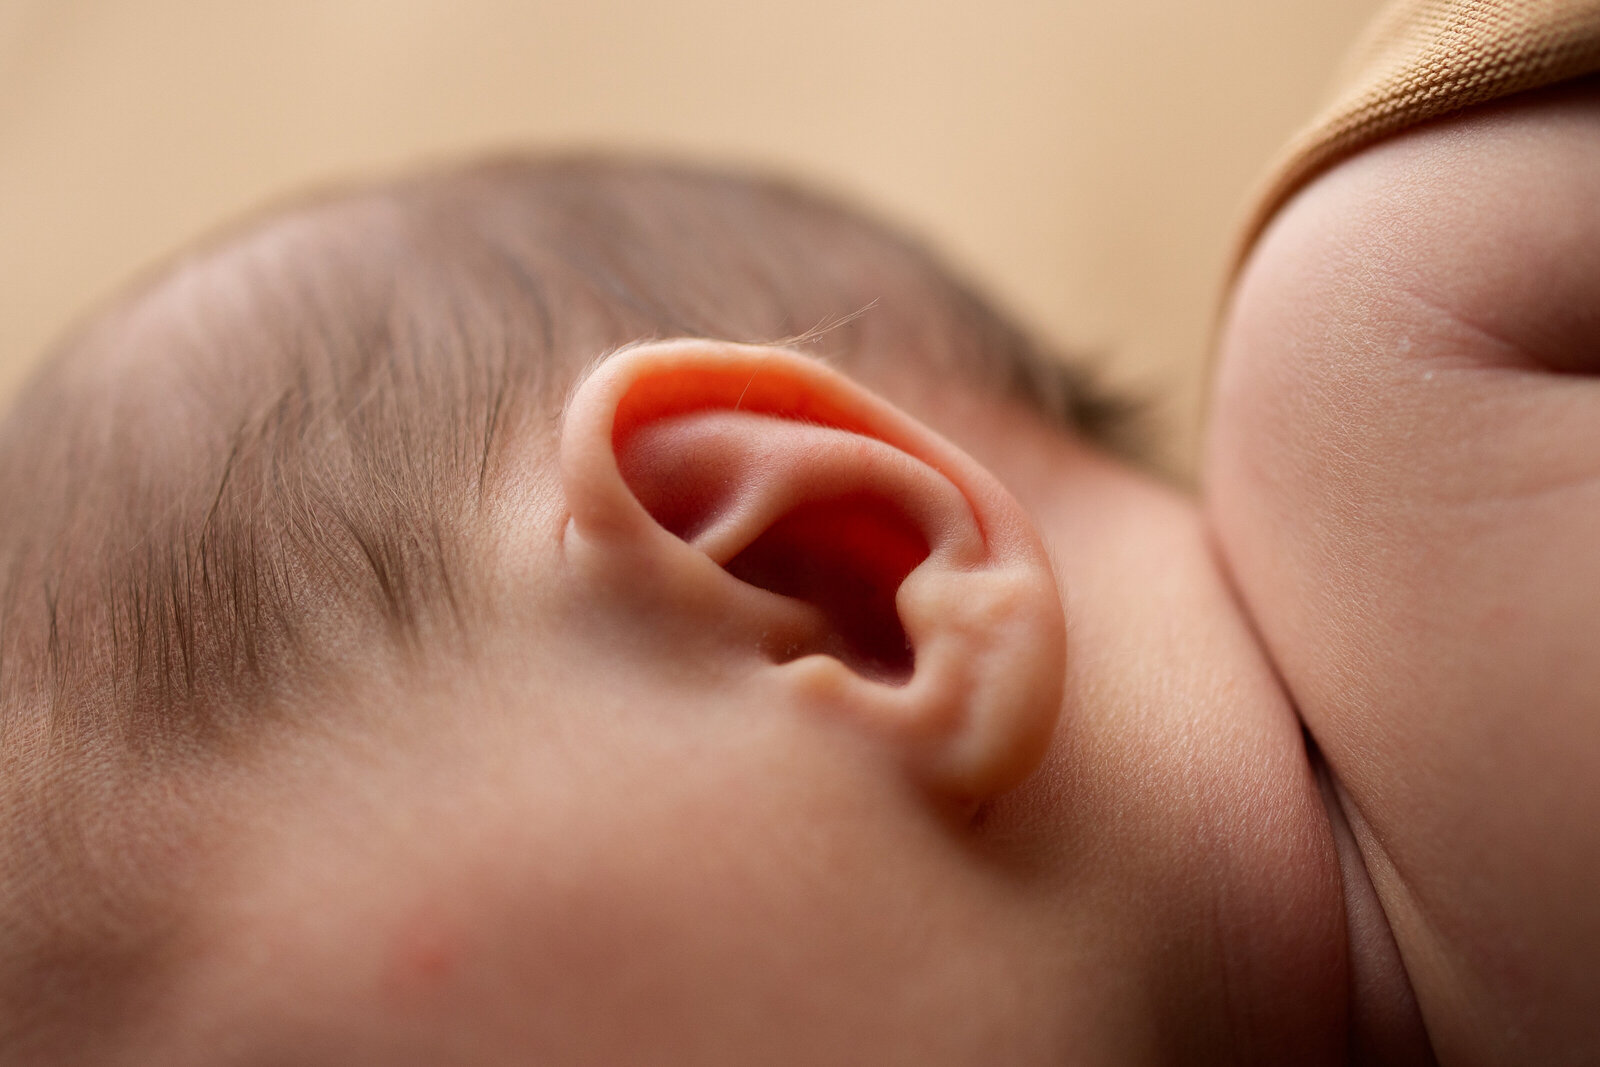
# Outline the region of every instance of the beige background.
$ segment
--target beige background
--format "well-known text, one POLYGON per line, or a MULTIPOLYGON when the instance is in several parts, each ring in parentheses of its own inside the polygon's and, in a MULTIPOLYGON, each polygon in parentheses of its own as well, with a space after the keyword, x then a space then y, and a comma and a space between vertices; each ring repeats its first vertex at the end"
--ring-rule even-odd
POLYGON ((336 0, 257 3, 188 0, 0 0, 0 396, 8 396, 49 339, 141 266, 262 201, 333 179, 390 171, 409 163, 509 146, 626 146, 782 168, 847 193, 920 232, 1050 338, 1101 359, 1113 381, 1159 396, 1167 425, 1166 463, 1186 472, 1199 408, 1201 365, 1220 266, 1250 187, 1274 149, 1310 111, 1343 49, 1377 7, 1375 0, 1116 0, 990 0, 982 3, 886 0, 336 0))

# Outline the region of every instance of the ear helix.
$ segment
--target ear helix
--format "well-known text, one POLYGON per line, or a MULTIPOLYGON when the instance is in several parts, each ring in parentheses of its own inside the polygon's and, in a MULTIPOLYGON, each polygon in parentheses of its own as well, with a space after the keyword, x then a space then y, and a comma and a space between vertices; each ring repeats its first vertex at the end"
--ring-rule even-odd
POLYGON ((591 580, 749 620, 774 680, 818 714, 844 717, 888 743, 913 775, 934 790, 973 801, 1005 790, 1033 771, 1053 732, 1062 693, 1065 633, 1060 599, 1045 552, 1024 513, 992 476, 963 453, 880 398, 817 362, 785 350, 700 341, 671 341, 637 346, 614 355, 581 384, 568 407, 562 434, 561 472, 571 516, 567 536, 568 558, 585 560, 591 580))

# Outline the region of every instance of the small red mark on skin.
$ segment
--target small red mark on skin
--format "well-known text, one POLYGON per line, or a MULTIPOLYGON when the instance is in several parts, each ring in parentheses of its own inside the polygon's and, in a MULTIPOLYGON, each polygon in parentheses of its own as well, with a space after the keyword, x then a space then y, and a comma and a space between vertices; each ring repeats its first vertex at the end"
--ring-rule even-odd
POLYGON ((1489 608, 1482 617, 1482 628, 1491 636, 1498 637, 1515 630, 1522 625, 1526 614, 1525 610, 1518 604, 1499 604, 1489 608))
POLYGON ((384 970, 383 983, 388 998, 408 1007, 436 998, 458 969, 462 952, 461 942, 451 922, 436 908, 424 906, 400 921, 394 929, 384 970))

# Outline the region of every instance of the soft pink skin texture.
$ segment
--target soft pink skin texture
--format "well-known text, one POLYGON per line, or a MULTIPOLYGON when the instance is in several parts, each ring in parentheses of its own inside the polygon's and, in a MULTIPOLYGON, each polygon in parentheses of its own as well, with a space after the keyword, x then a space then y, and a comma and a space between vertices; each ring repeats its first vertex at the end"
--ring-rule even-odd
POLYGON ((1341 1062, 1346 1044, 1348 971, 1338 858, 1295 718, 1219 574, 1195 508, 1019 410, 914 379, 862 385, 794 357, 706 341, 637 347, 613 358, 575 394, 555 442, 532 440, 506 463, 505 496, 481 564, 494 575, 500 624, 468 664, 400 674, 361 668, 324 734, 285 739, 242 772, 223 863, 189 933, 192 950, 108 1059, 172 1064, 979 1063, 1341 1062), (916 656, 906 679, 862 670, 818 613, 735 580, 718 565, 774 517, 817 498, 817 466, 847 468, 863 494, 884 499, 931 552, 896 599, 916 656), (758 386, 733 398, 720 378, 755 359, 764 366, 758 386), (636 497, 673 516, 688 541, 658 527, 636 497), (611 415, 628 400, 628 432, 612 433, 611 415))
POLYGON ((1378 951, 1366 979, 1383 986, 1403 968, 1442 1063, 1578 1063, 1600 1056, 1600 906, 1600 656, 1600 379, 1600 91, 1583 84, 1417 130, 1348 161, 1299 195, 1272 226, 1246 268, 1224 331, 1205 482, 1208 514, 1250 614, 1343 791, 1354 835, 1399 953, 1385 966, 1378 951))
MULTIPOLYGON (((172 969, 102 1058, 113 1063, 219 1064, 1343 1062, 1348 1054, 1455 1063, 1580 1062, 1600 1048, 1593 961, 1600 958, 1600 850, 1596 536, 1600 529, 1600 393, 1593 378, 1600 251, 1600 103, 1582 88, 1418 130, 1340 165, 1287 207, 1249 263, 1227 319, 1205 477, 1207 530, 1192 506, 1018 411, 925 382, 795 378, 824 408, 862 411, 859 448, 802 420, 769 440, 722 400, 716 419, 654 429, 656 443, 694 439, 706 466, 613 455, 595 412, 618 397, 586 386, 559 434, 512 457, 484 566, 494 577, 502 623, 469 664, 406 674, 359 663, 326 732, 261 752, 235 783, 224 856, 172 969), (812 615, 731 582, 701 546, 640 523, 623 491, 717 513, 716 470, 761 499, 802 498, 808 458, 844 465, 855 450, 869 491, 886 495, 954 573, 1022 575, 1018 598, 955 597, 906 632, 938 643, 893 693, 848 655, 803 669, 781 649, 840 650, 812 615), (1066 646, 994 641, 968 607, 1012 603, 1012 621, 1054 626, 1049 591, 1066 623, 1066 646), (1276 666, 1337 778, 1331 826, 1276 666), (1031 680, 1017 702, 994 699, 985 665, 1011 656, 1031 680), (974 552, 971 528, 1006 531, 996 557, 974 552), (775 439, 805 453, 741 461, 775 439)), ((623 358, 674 364, 685 391, 730 353, 709 345, 638 349, 623 358)))

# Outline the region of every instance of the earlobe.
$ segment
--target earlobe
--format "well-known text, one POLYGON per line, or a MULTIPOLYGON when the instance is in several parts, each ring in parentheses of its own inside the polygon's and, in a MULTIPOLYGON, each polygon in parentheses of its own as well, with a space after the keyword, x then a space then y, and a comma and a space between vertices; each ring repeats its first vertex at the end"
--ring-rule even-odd
POLYGON ((666 611, 717 619, 717 631, 740 636, 760 677, 818 715, 841 716, 887 744, 911 774, 937 792, 967 800, 982 800, 1014 785, 1034 769, 1056 725, 1063 683, 1065 630, 1060 598, 1045 552, 1025 513, 990 474, 944 439, 848 378, 791 351, 697 340, 638 345, 614 355, 578 387, 562 424, 561 473, 568 506, 567 555, 586 581, 666 611))

